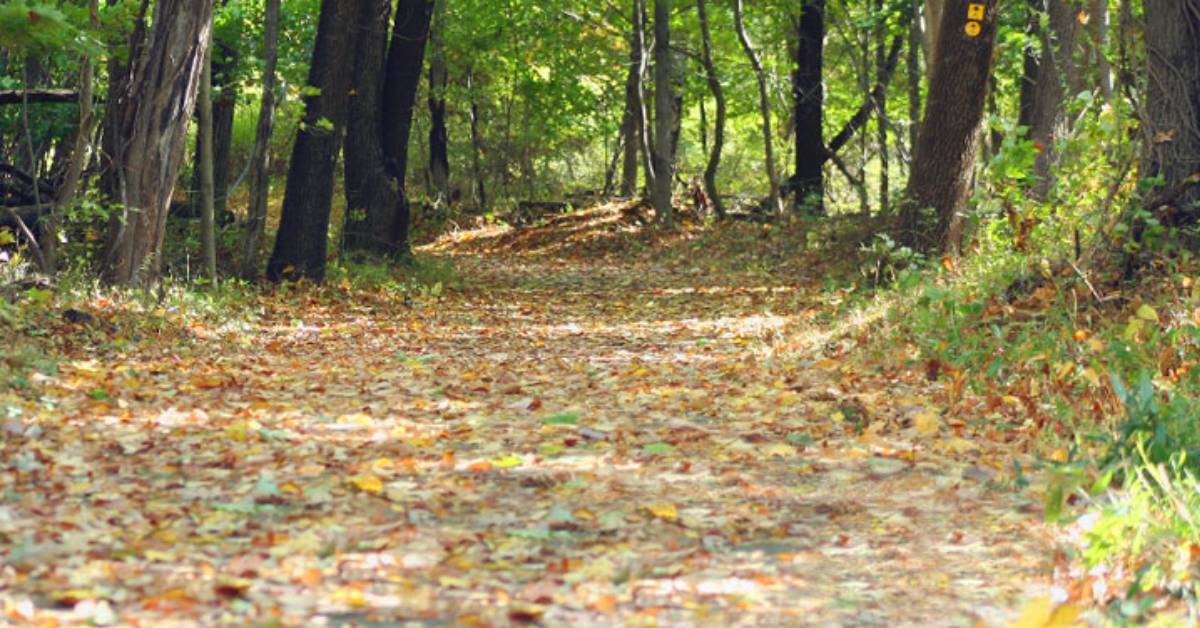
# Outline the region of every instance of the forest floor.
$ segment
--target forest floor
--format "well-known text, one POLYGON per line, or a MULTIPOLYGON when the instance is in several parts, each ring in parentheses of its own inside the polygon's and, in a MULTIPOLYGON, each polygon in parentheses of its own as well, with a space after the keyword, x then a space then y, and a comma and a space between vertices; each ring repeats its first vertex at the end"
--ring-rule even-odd
MULTIPOLYGON (((0 469, 0 612, 14 623, 376 625, 405 621, 484 625, 536 622, 554 625, 641 624, 1002 625, 1047 588, 1052 549, 1038 501, 1003 480, 1019 450, 944 413, 936 383, 903 369, 857 373, 822 315, 820 263, 812 258, 783 273, 731 261, 683 228, 663 256, 618 212, 598 210, 530 229, 486 228, 445 237, 422 254, 454 258, 463 286, 406 301, 394 295, 336 286, 282 290, 262 297, 256 316, 240 324, 174 324, 166 311, 159 326, 113 329, 63 324, 51 333, 67 335, 57 373, 38 377, 35 394, 4 393, 0 469)), ((98 303, 98 318, 119 320, 98 303)))

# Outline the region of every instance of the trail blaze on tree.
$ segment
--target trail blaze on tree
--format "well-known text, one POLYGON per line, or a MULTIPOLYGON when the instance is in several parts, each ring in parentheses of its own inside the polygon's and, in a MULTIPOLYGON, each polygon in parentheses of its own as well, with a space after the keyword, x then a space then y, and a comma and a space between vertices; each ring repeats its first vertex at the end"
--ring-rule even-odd
POLYGON ((983 2, 948 0, 944 5, 937 36, 924 121, 913 159, 912 171, 901 209, 898 236, 901 241, 922 249, 937 249, 953 255, 958 253, 962 241, 964 220, 972 185, 979 135, 979 129, 990 84, 998 17, 998 0, 983 2), (924 218, 925 209, 932 209, 936 217, 932 224, 924 218))

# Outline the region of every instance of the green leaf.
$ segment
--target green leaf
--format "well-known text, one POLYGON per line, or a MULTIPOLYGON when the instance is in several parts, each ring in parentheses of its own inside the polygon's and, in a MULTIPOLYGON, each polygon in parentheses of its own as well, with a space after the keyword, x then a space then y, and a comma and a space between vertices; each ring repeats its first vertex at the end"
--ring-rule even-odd
POLYGON ((578 413, 572 412, 567 412, 565 413, 557 414, 543 419, 543 424, 548 425, 576 425, 580 417, 578 413))
POLYGON ((659 443, 646 444, 643 448, 643 452, 651 454, 665 454, 673 452, 675 449, 671 444, 659 442, 659 443))

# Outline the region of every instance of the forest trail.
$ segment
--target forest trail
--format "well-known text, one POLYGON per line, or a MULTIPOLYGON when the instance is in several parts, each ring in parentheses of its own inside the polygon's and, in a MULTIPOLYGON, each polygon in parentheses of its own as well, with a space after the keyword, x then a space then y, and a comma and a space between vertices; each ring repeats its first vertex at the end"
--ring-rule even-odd
POLYGON ((338 288, 277 296, 250 329, 187 328, 79 354, 42 384, 56 411, 26 403, 23 419, 9 419, 1 475, 0 540, 10 548, 0 575, 0 605, 11 621, 159 622, 384 625, 401 620, 483 625, 537 622, 553 625, 640 624, 1001 625, 1044 580, 1049 555, 1039 513, 1014 492, 990 483, 1008 459, 1000 446, 940 433, 918 388, 852 389, 834 359, 780 355, 771 348, 783 334, 803 332, 804 284, 749 283, 681 264, 563 254, 559 234, 525 249, 444 243, 437 254, 453 254, 468 288, 406 307, 394 299, 340 296, 338 288))

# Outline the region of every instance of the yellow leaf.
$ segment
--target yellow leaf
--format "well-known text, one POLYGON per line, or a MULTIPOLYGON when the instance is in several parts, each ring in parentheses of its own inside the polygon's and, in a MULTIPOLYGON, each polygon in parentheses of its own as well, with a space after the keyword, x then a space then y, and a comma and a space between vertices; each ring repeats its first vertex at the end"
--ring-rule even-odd
POLYGON ((383 490, 383 482, 379 477, 369 474, 350 477, 347 481, 353 486, 361 491, 375 495, 381 494, 383 490))
POLYGON ((646 509, 654 516, 669 521, 675 521, 678 517, 677 507, 673 504, 668 502, 661 502, 646 505, 646 509))
POLYGON ((1101 384, 1100 377, 1093 368, 1084 368, 1081 373, 1082 377, 1088 381, 1092 386, 1099 387, 1101 384))
POLYGON ((940 417, 934 410, 927 410, 915 416, 913 422, 913 428, 919 433, 925 435, 930 435, 934 434, 938 431, 940 424, 940 417))
POLYGON ((338 420, 338 424, 343 425, 352 425, 365 428, 367 427, 371 427, 373 423, 372 417, 363 413, 355 413, 340 417, 338 420))
POLYGON ((1056 607, 1050 597, 1046 596, 1031 601, 1023 608, 1017 620, 1009 624, 1009 628, 1071 628, 1082 625, 1078 618, 1081 612, 1077 606, 1070 604, 1064 604, 1056 607))
POLYGON ((356 588, 344 587, 335 591, 331 595, 331 599, 351 607, 360 608, 367 607, 369 603, 362 591, 356 588))
POLYGON ((1019 616, 1014 622, 1010 623, 1008 628, 1044 628, 1047 624, 1053 612, 1053 600, 1048 596, 1035 599, 1024 606, 1019 616))
POLYGON ((1148 305, 1143 304, 1137 309, 1136 316, 1140 319, 1152 322, 1158 322, 1159 320, 1158 314, 1154 308, 1148 305))
POLYGON ((780 457, 790 457, 795 455, 796 451, 795 447, 789 444, 781 442, 776 442, 765 446, 761 450, 764 456, 769 457, 777 456, 780 457))
POLYGON ((252 428, 249 421, 243 420, 239 420, 229 425, 225 430, 226 437, 237 442, 244 442, 248 439, 249 433, 252 428))
POLYGON ((1068 457, 1068 453, 1065 448, 1058 448, 1052 452, 1049 456, 1050 459, 1054 461, 1059 463, 1063 463, 1067 462, 1068 457))
POLYGON ((520 455, 510 454, 497 460, 492 461, 493 466, 502 469, 518 467, 522 465, 524 461, 520 455))

